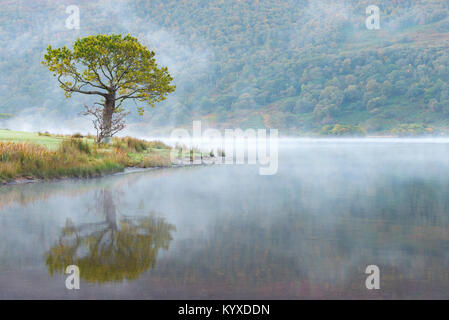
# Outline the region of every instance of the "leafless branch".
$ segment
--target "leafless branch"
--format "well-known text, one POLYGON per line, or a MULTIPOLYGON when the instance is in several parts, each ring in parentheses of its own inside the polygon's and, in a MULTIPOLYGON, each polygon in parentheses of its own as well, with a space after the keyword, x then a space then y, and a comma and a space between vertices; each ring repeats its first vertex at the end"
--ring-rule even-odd
POLYGON ((110 128, 104 123, 103 112, 104 106, 98 103, 95 103, 102 107, 90 107, 84 104, 85 110, 82 115, 89 116, 93 116, 92 122, 97 134, 96 137, 96 142, 99 143, 106 137, 111 137, 126 127, 125 118, 130 112, 121 111, 117 111, 113 114, 110 128))

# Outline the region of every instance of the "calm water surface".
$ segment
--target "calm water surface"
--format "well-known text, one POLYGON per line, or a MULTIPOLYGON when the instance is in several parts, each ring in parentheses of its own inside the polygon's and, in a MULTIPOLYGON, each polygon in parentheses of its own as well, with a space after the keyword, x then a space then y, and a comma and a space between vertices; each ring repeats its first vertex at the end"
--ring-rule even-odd
POLYGON ((0 299, 23 298, 89 299, 128 298, 146 299, 207 298, 301 299, 352 298, 372 299, 431 298, 449 298, 449 144, 439 143, 297 141, 281 144, 278 173, 273 176, 258 176, 258 166, 229 165, 159 170, 106 177, 101 179, 66 181, 0 187, 0 299), (81 289, 69 291, 65 287, 64 267, 72 264, 79 265, 81 272, 81 289), (368 291, 365 287, 365 268, 372 264, 379 265, 381 272, 381 289, 368 291))

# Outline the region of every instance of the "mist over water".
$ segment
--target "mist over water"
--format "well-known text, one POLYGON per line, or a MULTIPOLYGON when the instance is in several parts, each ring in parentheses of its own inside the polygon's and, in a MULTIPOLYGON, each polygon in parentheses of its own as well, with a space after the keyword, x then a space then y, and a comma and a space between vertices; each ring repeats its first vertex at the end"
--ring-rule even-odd
POLYGON ((221 165, 159 170, 117 175, 91 180, 71 180, 1 187, 0 199, 0 298, 245 298, 448 298, 449 272, 448 236, 449 148, 448 143, 363 141, 291 140, 280 143, 278 174, 271 176, 260 176, 256 165, 221 165), (60 261, 71 262, 81 265, 81 289, 74 292, 66 289, 60 261), (365 287, 365 267, 373 264, 379 266, 381 273, 381 290, 368 291, 365 287), (104 249, 96 251, 81 245, 73 252, 74 234, 104 249))

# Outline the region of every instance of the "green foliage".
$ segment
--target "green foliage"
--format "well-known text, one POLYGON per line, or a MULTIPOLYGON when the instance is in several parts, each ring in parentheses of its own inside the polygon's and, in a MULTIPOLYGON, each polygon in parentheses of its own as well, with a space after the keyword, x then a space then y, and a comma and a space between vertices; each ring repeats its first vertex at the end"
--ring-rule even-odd
POLYGON ((26 143, 0 142, 0 182, 2 182, 25 177, 43 179, 66 177, 91 177, 122 170, 127 163, 127 159, 125 154, 120 152, 113 153, 109 152, 92 152, 88 144, 79 139, 67 139, 63 141, 58 149, 54 151, 48 149, 41 145, 26 143))
POLYGON ((361 136, 365 135, 365 131, 361 128, 357 126, 344 125, 338 124, 334 124, 336 125, 327 125, 322 128, 319 133, 322 135, 343 136, 361 136))
POLYGON ((42 62, 57 78, 68 99, 74 93, 79 93, 87 95, 97 95, 102 97, 101 103, 95 102, 101 108, 85 106, 85 115, 94 116, 94 126, 97 131, 97 143, 101 143, 104 139, 108 139, 125 127, 125 118, 128 114, 121 105, 127 100, 131 100, 145 103, 137 108, 137 112, 142 116, 144 112, 144 105, 148 104, 153 108, 155 103, 165 100, 167 95, 175 90, 175 86, 170 84, 173 80, 166 67, 159 68, 154 58, 155 54, 144 46, 135 38, 129 35, 99 35, 83 37, 75 41, 72 51, 66 47, 55 49, 49 46, 42 62))
POLYGON ((144 168, 151 167, 168 167, 172 165, 170 158, 170 147, 159 141, 147 141, 129 137, 123 138, 114 138, 111 145, 95 144, 93 137, 87 137, 81 138, 82 134, 75 134, 76 137, 49 134, 41 136, 36 134, 5 130, 0 130, 0 183, 24 177, 43 179, 67 177, 90 177, 120 171, 127 167, 135 166, 144 168))
MULTIPOLYGON (((175 90, 175 86, 170 84, 173 80, 166 67, 159 68, 154 58, 155 53, 144 46, 135 38, 129 35, 124 36, 118 35, 100 35, 90 36, 76 40, 72 51, 65 46, 55 49, 49 46, 42 62, 57 77, 61 87, 69 98, 75 92, 86 94, 96 94, 106 98, 112 93, 117 94, 116 100, 119 104, 126 99, 134 99, 141 102, 145 102, 153 107, 155 103, 165 100, 167 94, 175 90)), ((139 114, 144 112, 143 107, 138 107, 139 114)))
POLYGON ((444 126, 449 122, 442 116, 444 100, 441 93, 448 92, 449 73, 446 67, 449 56, 441 41, 447 38, 447 24, 449 16, 449 3, 443 0, 429 1, 386 1, 381 4, 382 30, 376 33, 366 30, 364 23, 366 7, 373 3, 361 0, 345 0, 345 16, 333 14, 341 8, 324 3, 315 5, 313 1, 287 0, 276 2, 261 0, 256 2, 231 0, 225 2, 214 0, 197 3, 181 3, 175 0, 163 0, 149 1, 138 0, 135 4, 143 18, 151 18, 158 24, 187 36, 192 41, 204 37, 215 53, 210 72, 204 76, 208 81, 182 93, 190 97, 199 97, 200 103, 187 106, 200 113, 208 113, 219 107, 231 107, 232 111, 221 114, 221 122, 233 121, 237 109, 271 110, 266 116, 273 127, 286 128, 294 126, 307 131, 318 129, 325 124, 334 124, 347 119, 352 112, 359 113, 359 121, 350 125, 362 127, 367 118, 374 118, 388 110, 393 103, 402 107, 391 111, 388 116, 392 121, 384 123, 386 131, 392 129, 394 123, 423 119, 422 106, 430 104, 430 99, 435 99, 429 107, 431 115, 427 116, 435 125, 444 126), (299 115, 304 121, 295 121, 288 113, 299 115), (431 45, 422 38, 433 38, 431 45), (313 112, 314 117, 302 116, 313 112))
POLYGON ((80 133, 76 133, 72 135, 72 138, 84 138, 84 136, 80 133))
MULTIPOLYGON (((219 126, 240 125, 241 114, 258 113, 264 115, 264 124, 282 129, 295 128, 300 132, 316 132, 325 125, 340 123, 366 127, 369 132, 388 132, 401 123, 427 123, 436 128, 449 127, 449 54, 445 47, 449 32, 449 2, 445 0, 422 1, 406 0, 384 0, 381 5, 381 30, 374 32, 365 29, 365 8, 372 3, 366 0, 324 1, 291 0, 273 1, 206 0, 194 1, 164 0, 137 0, 126 2, 135 25, 148 26, 148 21, 168 32, 177 46, 187 48, 195 58, 205 52, 204 68, 190 67, 190 63, 177 72, 177 102, 163 101, 163 108, 144 120, 152 125, 187 124, 193 117, 214 116, 219 126)), ((0 69, 11 85, 0 87, 3 98, 0 112, 16 113, 18 106, 41 105, 48 83, 46 75, 33 64, 23 64, 23 61, 36 61, 44 48, 35 46, 20 57, 8 54, 0 69)), ((91 63, 87 67, 86 79, 98 86, 93 70, 97 65, 91 58, 96 57, 106 64, 103 48, 111 46, 117 57, 125 50, 120 41, 116 43, 106 36, 99 35, 82 41, 72 51, 52 49, 52 61, 59 55, 70 59, 76 56, 91 63), (85 50, 86 45, 98 48, 93 51, 85 50)), ((29 22, 27 9, 12 2, 2 5, 4 15, 0 17, 0 38, 5 49, 16 34, 23 34, 35 26, 29 22)), ((98 2, 79 0, 85 24, 95 25, 94 33, 118 32, 120 22, 98 19, 101 10, 98 2)), ((47 1, 39 10, 46 13, 58 7, 47 1)), ((49 108, 55 108, 60 103, 52 93, 49 108)), ((62 59, 54 65, 56 71, 65 69, 62 59)), ((62 32, 59 36, 61 43, 71 43, 62 32)), ((129 46, 141 50, 140 46, 130 39, 129 46)), ((129 21, 125 15, 118 14, 115 18, 129 21)), ((178 57, 174 49, 170 58, 178 57)), ((77 113, 72 106, 70 115, 77 113)))
POLYGON ((9 130, 0 130, 0 141, 11 142, 30 143, 39 144, 47 147, 50 149, 54 150, 58 148, 62 140, 62 137, 58 137, 49 133, 45 134, 34 133, 24 132, 9 130))
POLYGON ((400 136, 414 136, 421 135, 425 134, 430 135, 434 133, 434 129, 430 126, 425 125, 421 124, 402 124, 397 127, 391 130, 391 132, 400 136))

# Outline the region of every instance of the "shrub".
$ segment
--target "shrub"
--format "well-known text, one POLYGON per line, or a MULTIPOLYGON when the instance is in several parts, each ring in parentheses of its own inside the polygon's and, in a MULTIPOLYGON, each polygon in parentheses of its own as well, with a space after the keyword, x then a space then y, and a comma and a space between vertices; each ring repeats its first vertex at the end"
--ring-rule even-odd
POLYGON ((80 133, 76 133, 72 135, 72 138, 84 138, 84 136, 80 133))
POLYGON ((365 135, 365 133, 364 129, 357 126, 356 126, 336 124, 334 125, 327 125, 322 128, 319 133, 322 135, 344 136, 349 136, 351 135, 356 136, 365 135))
POLYGON ((430 126, 429 126, 422 124, 418 124, 412 123, 414 124, 401 124, 395 128, 391 130, 391 133, 394 134, 401 136, 415 136, 424 134, 428 134, 429 135, 434 134, 434 129, 430 126))

